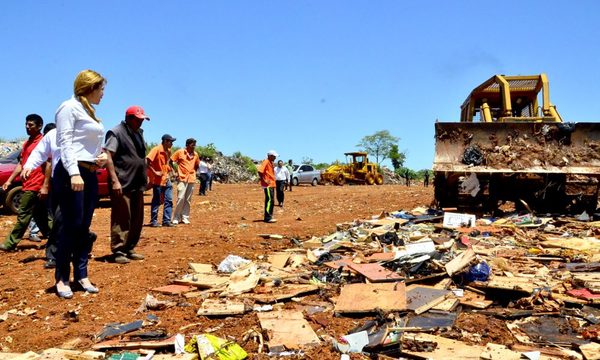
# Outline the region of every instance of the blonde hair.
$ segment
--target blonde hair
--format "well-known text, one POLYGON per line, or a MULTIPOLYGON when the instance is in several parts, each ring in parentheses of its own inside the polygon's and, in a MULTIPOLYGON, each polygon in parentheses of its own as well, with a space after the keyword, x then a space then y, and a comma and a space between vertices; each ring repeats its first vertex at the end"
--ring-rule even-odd
POLYGON ((81 102, 85 109, 92 118, 98 122, 101 120, 95 116, 95 110, 88 100, 87 97, 91 92, 106 84, 106 79, 102 77, 99 73, 89 69, 80 72, 77 76, 74 82, 74 94, 80 102, 81 102))

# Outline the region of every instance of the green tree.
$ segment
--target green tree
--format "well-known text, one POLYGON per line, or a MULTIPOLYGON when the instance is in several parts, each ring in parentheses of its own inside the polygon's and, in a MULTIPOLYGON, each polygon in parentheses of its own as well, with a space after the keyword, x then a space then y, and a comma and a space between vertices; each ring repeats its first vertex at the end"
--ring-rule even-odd
POLYGON ((387 158, 388 158, 392 145, 398 142, 399 138, 392 136, 388 130, 381 130, 372 135, 368 135, 362 138, 361 142, 356 146, 370 154, 375 156, 375 160, 378 165, 387 158))
POLYGON ((395 171, 404 166, 404 163, 406 159, 406 156, 404 152, 399 152, 398 145, 396 144, 392 144, 388 155, 392 163, 394 170, 395 171))

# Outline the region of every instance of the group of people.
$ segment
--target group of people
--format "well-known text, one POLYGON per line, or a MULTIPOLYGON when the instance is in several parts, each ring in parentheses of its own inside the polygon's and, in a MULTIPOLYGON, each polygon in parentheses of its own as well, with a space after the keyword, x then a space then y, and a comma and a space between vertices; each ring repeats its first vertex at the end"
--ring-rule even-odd
POLYGON ((160 226, 158 219, 159 207, 163 205, 162 226, 173 226, 179 223, 189 224, 191 203, 196 177, 201 161, 195 150, 196 139, 188 138, 185 147, 171 154, 171 149, 176 139, 168 134, 163 135, 161 144, 154 146, 146 156, 146 147, 142 127, 143 122, 150 119, 139 105, 129 107, 122 122, 106 132, 93 106, 101 104, 107 80, 92 69, 79 72, 74 82, 74 95, 59 106, 55 116, 55 124, 47 124, 42 136, 43 118, 36 114, 27 115, 25 123, 28 138, 23 144, 19 163, 2 188, 6 190, 19 174, 22 180, 23 193, 15 226, 0 247, 0 251, 14 251, 33 217, 43 236, 48 238, 46 249, 47 268, 55 268, 56 292, 60 298, 73 298, 72 283, 89 293, 99 293, 88 277, 88 261, 96 235, 89 230, 98 197, 98 180, 95 171, 101 167, 107 167, 111 204, 111 249, 114 261, 122 264, 145 258, 134 250, 140 239, 144 221, 143 194, 149 183, 153 188, 150 226, 160 226), (177 181, 177 200, 174 213, 173 206, 171 176, 176 172, 177 181), (72 268, 74 282, 70 282, 72 268))

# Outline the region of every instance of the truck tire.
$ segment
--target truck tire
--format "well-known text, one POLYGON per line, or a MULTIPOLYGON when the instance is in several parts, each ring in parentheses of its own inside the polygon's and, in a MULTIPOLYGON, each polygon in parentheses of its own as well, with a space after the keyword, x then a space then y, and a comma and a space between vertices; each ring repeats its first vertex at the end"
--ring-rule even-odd
POLYGON ((292 184, 293 186, 297 186, 299 185, 299 181, 297 177, 294 177, 292 180, 292 184))
POLYGON ((14 214, 18 214, 18 212, 20 204, 21 197, 23 194, 22 190, 22 186, 16 186, 9 190, 7 193, 4 206, 14 214))
POLYGON ((335 181, 336 185, 343 186, 345 183, 345 179, 343 174, 340 174, 336 177, 335 181))
POLYGON ((365 181, 367 185, 372 185, 375 183, 375 179, 372 173, 367 173, 365 177, 365 181))
POLYGON ((377 174, 375 178, 375 184, 378 185, 382 185, 384 183, 384 179, 382 174, 377 174))
POLYGON ((312 186, 317 186, 318 182, 317 178, 313 178, 312 182, 311 183, 312 186))

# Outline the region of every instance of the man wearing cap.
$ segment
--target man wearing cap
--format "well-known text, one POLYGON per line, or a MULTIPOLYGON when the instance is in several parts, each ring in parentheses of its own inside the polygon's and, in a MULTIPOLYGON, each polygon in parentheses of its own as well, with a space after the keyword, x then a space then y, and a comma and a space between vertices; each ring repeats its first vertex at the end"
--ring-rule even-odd
POLYGON ((171 150, 173 143, 176 139, 168 134, 162 135, 162 143, 151 149, 146 158, 148 169, 148 175, 149 181, 153 188, 153 195, 151 205, 151 227, 157 227, 161 225, 158 222, 158 213, 161 203, 164 203, 162 223, 162 226, 175 226, 171 221, 173 202, 172 186, 170 176, 172 171, 171 150))
POLYGON ((172 223, 177 224, 180 222, 184 224, 190 224, 189 218, 194 187, 196 180, 196 171, 200 165, 199 155, 195 152, 196 141, 193 137, 186 140, 186 147, 177 151, 170 158, 177 167, 178 180, 177 187, 177 200, 172 223))
POLYGON ((274 161, 278 155, 274 150, 270 150, 267 154, 267 158, 259 165, 258 169, 259 179, 265 195, 265 200, 264 221, 268 223, 273 223, 277 221, 272 218, 273 214, 274 200, 274 190, 276 186, 276 181, 274 169, 274 161))
POLYGON ((143 197, 147 182, 145 151, 145 143, 141 126, 144 120, 150 120, 141 106, 131 106, 126 111, 125 120, 107 132, 104 147, 107 154, 107 168, 109 176, 109 181, 111 204, 111 249, 116 263, 124 264, 132 260, 143 260, 144 256, 133 251, 140 239, 143 222, 143 208, 144 204, 143 197))

